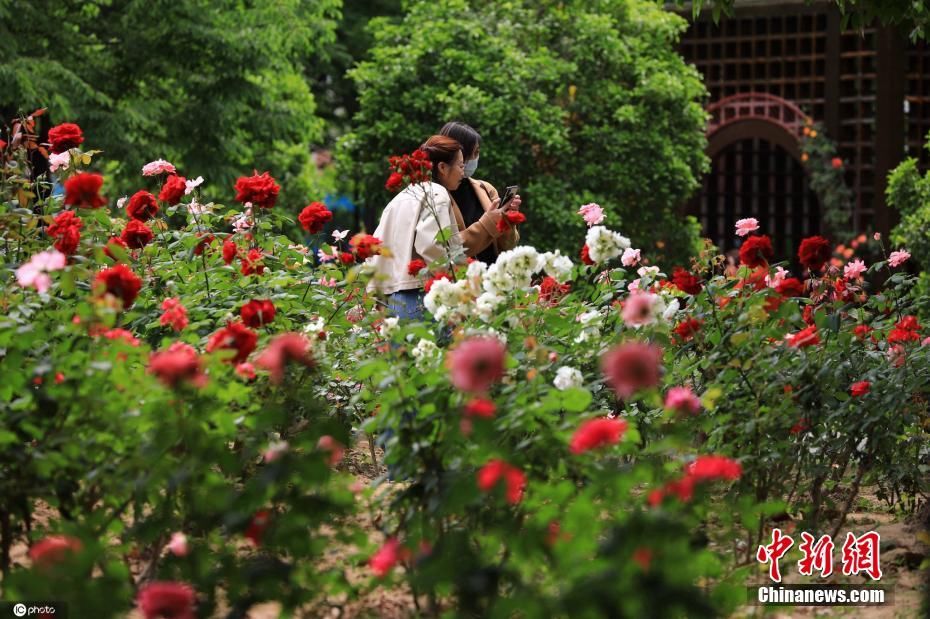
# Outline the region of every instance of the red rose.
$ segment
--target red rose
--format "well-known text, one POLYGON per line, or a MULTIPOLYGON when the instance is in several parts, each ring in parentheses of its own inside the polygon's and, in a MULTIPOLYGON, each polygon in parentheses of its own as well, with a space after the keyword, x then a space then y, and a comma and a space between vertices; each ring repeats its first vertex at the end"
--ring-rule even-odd
POLYGON ((241 322, 229 322, 227 326, 214 333, 210 338, 206 346, 206 352, 212 352, 218 349, 232 350, 236 352, 235 356, 224 361, 228 363, 238 364, 245 361, 256 348, 258 336, 241 322))
POLYGON ((397 172, 395 172, 390 175, 385 184, 385 188, 390 191, 398 191, 402 188, 403 184, 403 175, 397 172))
POLYGON ((144 190, 140 190, 131 197, 126 208, 127 215, 132 219, 142 221, 146 221, 156 216, 159 211, 159 207, 155 198, 152 194, 144 190))
POLYGON ((103 249, 104 254, 114 261, 119 262, 119 260, 111 250, 111 247, 119 246, 125 249, 129 249, 126 243, 121 237, 113 236, 107 242, 103 249))
POLYGON ((492 401, 481 398, 477 398, 470 401, 464 408, 464 413, 466 417, 471 417, 492 418, 496 411, 496 406, 492 401))
POLYGON ((834 169, 838 169, 842 168, 843 164, 843 160, 839 157, 835 157, 831 159, 831 164, 834 169))
POLYGON ((812 271, 819 271, 831 257, 832 253, 832 249, 828 241, 821 236, 812 236, 802 240, 798 253, 799 259, 802 265, 812 271))
POLYGON ((260 275, 264 272, 263 255, 261 251, 253 248, 249 250, 247 254, 241 258, 241 266, 240 270, 243 275, 251 275, 253 274, 260 275))
POLYGON ((29 550, 28 554, 34 565, 41 569, 47 569, 66 560, 69 555, 77 553, 82 550, 82 544, 79 539, 65 535, 53 535, 45 538, 33 545, 29 550))
POLYGON ((203 235, 199 232, 195 234, 198 237, 202 237, 195 246, 193 253, 196 256, 200 256, 207 248, 211 244, 215 241, 214 235, 210 234, 203 235))
POLYGON ((66 210, 60 212, 55 218, 53 222, 46 230, 47 234, 51 237, 57 239, 54 246, 57 250, 66 255, 70 255, 74 254, 78 246, 80 239, 80 230, 83 225, 82 220, 72 211, 66 210))
POLYGON ((589 248, 586 243, 582 248, 580 252, 580 258, 585 265, 593 265, 594 261, 590 257, 589 252, 589 248))
POLYGON ((910 315, 906 315, 900 320, 895 324, 896 328, 905 330, 910 331, 919 331, 921 327, 916 316, 910 315))
POLYGON ((224 263, 228 265, 236 258, 238 252, 238 247, 232 237, 228 237, 223 244, 222 250, 224 263))
POLYGON ((572 286, 568 283, 560 284, 552 276, 545 276, 540 285, 539 300, 547 305, 552 306, 558 303, 561 298, 570 292, 572 286))
POLYGON ((413 259, 408 264, 408 274, 412 276, 417 276, 422 269, 426 268, 426 262, 420 259, 413 259))
POLYGON ((851 385, 850 392, 853 397, 861 397, 869 393, 871 384, 868 380, 864 380, 855 383, 851 385))
POLYGON ((1 139, 0 140, 0 151, 4 150, 6 148, 7 144, 7 142, 1 139))
POLYGON ((856 338, 860 340, 864 340, 867 335, 873 330, 868 325, 860 324, 855 327, 853 331, 856 338))
POLYGON ((770 238, 766 235, 754 235, 749 237, 745 240, 740 248, 739 253, 741 263, 752 268, 767 266, 768 262, 773 258, 774 254, 770 238))
POLYGON ((267 347, 255 360, 256 365, 270 371, 272 382, 278 384, 282 382, 286 366, 292 362, 298 363, 306 367, 313 367, 315 363, 310 351, 310 343, 304 335, 297 333, 284 333, 274 338, 267 347))
POLYGON ((159 321, 161 326, 171 326, 175 331, 180 332, 189 324, 189 321, 186 309, 178 298, 166 298, 161 305, 163 312, 159 321))
POLYGON ((170 205, 174 205, 178 204, 185 193, 186 189, 186 178, 178 175, 169 175, 165 182, 159 194, 158 199, 170 205))
POLYGON ((400 547, 400 542, 395 538, 388 538, 379 550, 370 557, 368 565, 372 571, 377 577, 382 578, 388 575, 397 563, 401 561, 402 550, 400 547))
POLYGON ((501 479, 505 481, 507 502, 515 505, 521 501, 526 483, 526 476, 521 470, 501 460, 491 460, 478 471, 477 478, 477 485, 481 491, 486 492, 492 491, 501 479))
POLYGON ((143 249, 154 237, 152 230, 141 221, 134 219, 130 219, 121 235, 122 239, 130 249, 143 249))
POLYGON ((155 581, 142 586, 139 590, 136 602, 145 619, 196 619, 195 607, 196 595, 192 587, 184 583, 155 581))
POLYGON ((326 223, 332 220, 333 214, 329 211, 325 205, 319 202, 313 202, 304 208, 299 215, 298 219, 302 227, 310 234, 316 234, 320 232, 326 223))
POLYGON ((789 335, 787 339, 789 346, 800 348, 816 345, 820 343, 820 339, 816 325, 812 325, 794 334, 789 335))
POLYGON ((266 509, 262 509, 255 512, 246 529, 243 535, 256 547, 260 546, 265 532, 270 522, 271 512, 266 509))
POLYGON ((447 353, 446 364, 450 372, 452 384, 459 390, 474 393, 484 393, 503 378, 505 368, 506 352, 505 346, 496 337, 472 337, 463 341, 453 349, 447 353))
POLYGON ((371 235, 359 233, 354 236, 350 241, 350 245, 353 249, 358 260, 365 260, 370 257, 380 253, 381 240, 371 235))
POLYGON ((245 304, 240 310, 240 315, 244 324, 252 328, 257 328, 274 321, 276 310, 271 300, 252 300, 245 304))
POLYGON ((355 263, 355 257, 352 253, 348 252, 341 252, 339 257, 342 264, 346 265, 350 265, 355 263))
POLYGON ((260 175, 256 172, 250 177, 240 177, 236 182, 234 187, 237 193, 236 200, 242 203, 250 202, 255 206, 259 208, 271 208, 275 205, 280 189, 280 187, 270 175, 266 172, 260 175))
POLYGON ((71 123, 63 123, 50 129, 48 135, 50 146, 53 153, 59 154, 80 145, 84 140, 81 128, 77 124, 71 123))
POLYGON ((442 271, 438 271, 427 279, 424 285, 424 292, 429 293, 434 283, 442 279, 446 279, 451 281, 449 276, 446 272, 442 271))
POLYGON ((571 438, 570 447, 571 453, 577 455, 593 449, 609 445, 617 444, 627 429, 627 421, 620 419, 597 418, 582 422, 571 438))
POLYGON ((103 177, 97 174, 87 173, 79 173, 67 179, 64 183, 65 198, 64 205, 80 208, 98 208, 107 204, 106 199, 99 195, 103 182, 103 177))
POLYGON ((702 289, 700 279, 681 267, 674 267, 672 280, 675 286, 685 293, 692 295, 696 295, 700 293, 702 289))
POLYGON ((123 264, 118 264, 111 267, 105 268, 96 275, 94 287, 102 289, 103 293, 108 293, 122 300, 124 310, 130 308, 133 304, 142 286, 142 281, 133 271, 123 264))
POLYGON ((526 218, 524 214, 518 211, 505 211, 502 215, 497 224, 497 230, 502 233, 505 233, 510 230, 513 226, 521 224, 525 222, 526 218))
POLYGON ((775 288, 776 292, 785 297, 804 297, 804 286, 802 282, 796 278, 786 278, 778 283, 775 288))
POLYGON ((175 342, 165 351, 152 353, 148 366, 148 372, 156 376, 162 383, 171 388, 175 388, 184 383, 189 383, 200 388, 206 384, 206 376, 203 372, 200 359, 195 349, 189 345, 181 342, 175 342))
POLYGON ((614 389, 619 397, 627 399, 640 390, 655 387, 659 383, 661 371, 662 349, 656 345, 635 341, 627 341, 616 346, 601 357, 602 371, 608 382, 614 389))
POLYGON ((676 325, 673 331, 683 342, 692 339, 696 333, 698 333, 703 325, 703 321, 695 318, 689 318, 676 325))
POLYGON ((737 479, 741 476, 742 470, 740 463, 727 457, 718 455, 702 455, 692 462, 685 466, 685 475, 696 481, 711 481, 719 479, 732 481, 737 479))

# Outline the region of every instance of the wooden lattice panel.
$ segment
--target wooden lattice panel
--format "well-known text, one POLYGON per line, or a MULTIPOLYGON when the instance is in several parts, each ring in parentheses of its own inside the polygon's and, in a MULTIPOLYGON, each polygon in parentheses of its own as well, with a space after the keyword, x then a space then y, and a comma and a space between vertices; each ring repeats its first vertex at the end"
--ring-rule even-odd
POLYGON ((736 248, 738 240, 734 233, 736 219, 753 216, 758 219, 763 230, 771 235, 777 259, 791 259, 797 246, 802 238, 818 232, 820 227, 820 213, 816 197, 809 188, 803 167, 783 149, 764 140, 756 138, 734 142, 713 159, 711 172, 705 178, 699 201, 699 217, 706 233, 725 251, 736 248))
POLYGON ((924 147, 930 127, 930 46, 924 41, 908 48, 907 55, 906 96, 906 109, 907 127, 906 148, 908 156, 917 158, 923 171, 930 169, 930 150, 924 147))

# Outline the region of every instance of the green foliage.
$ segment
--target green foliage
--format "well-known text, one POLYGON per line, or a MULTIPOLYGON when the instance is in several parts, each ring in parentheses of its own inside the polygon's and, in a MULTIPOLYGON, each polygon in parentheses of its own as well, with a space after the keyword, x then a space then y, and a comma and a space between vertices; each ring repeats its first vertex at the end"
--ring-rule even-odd
POLYGON ((20 2, 0 0, 0 109, 7 123, 14 114, 48 106, 52 122, 78 122, 114 162, 112 191, 131 193, 138 189, 136 178, 143 163, 162 156, 196 176, 203 175, 227 198, 232 196, 232 181, 244 169, 269 170, 286 185, 283 203, 294 210, 306 203, 311 186, 309 143, 321 140, 323 129, 304 69, 334 38, 335 21, 339 15, 340 0, 232 2, 119 0, 84 2, 20 2))
POLYGON ((675 53, 674 44, 686 22, 651 3, 638 0, 614 0, 593 5, 586 2, 410 2, 402 23, 377 18, 371 23, 375 41, 370 58, 351 73, 359 88, 359 112, 342 144, 353 177, 360 180, 367 207, 377 209, 388 201, 383 186, 387 155, 410 151, 450 119, 464 120, 483 133, 481 164, 476 175, 497 185, 520 184, 529 223, 520 230, 526 241, 577 255, 584 224, 574 213, 582 204, 596 200, 606 210, 609 224, 620 227, 638 246, 651 247, 663 240, 668 260, 680 260, 694 252, 694 225, 682 225, 677 209, 695 188, 706 167, 702 98, 706 95, 698 74, 675 53))
POLYGON ((897 226, 892 230, 891 239, 893 244, 906 247, 922 270, 930 270, 930 194, 930 173, 923 176, 919 172, 916 159, 908 158, 889 174, 886 196, 889 205, 901 212, 901 218, 897 226))
MULTIPOLYGON (((925 39, 930 32, 930 7, 925 2, 917 1, 882 0, 834 0, 842 17, 841 28, 862 29, 873 26, 876 22, 890 26, 896 26, 907 32, 911 40, 925 39)), ((696 2, 691 2, 692 16, 696 20, 703 9, 709 7, 715 22, 723 16, 733 16, 735 0, 700 0, 696 2)), ((677 6, 682 7, 687 4, 686 0, 674 0, 677 6)), ((815 0, 805 0, 806 4, 812 4, 815 0)))
POLYGON ((853 238, 855 232, 852 228, 853 193, 845 181, 845 166, 843 161, 837 157, 837 149, 835 143, 827 136, 821 123, 809 123, 805 128, 801 143, 802 157, 809 174, 811 188, 817 196, 822 213, 821 218, 829 235, 835 239, 847 240, 853 238))

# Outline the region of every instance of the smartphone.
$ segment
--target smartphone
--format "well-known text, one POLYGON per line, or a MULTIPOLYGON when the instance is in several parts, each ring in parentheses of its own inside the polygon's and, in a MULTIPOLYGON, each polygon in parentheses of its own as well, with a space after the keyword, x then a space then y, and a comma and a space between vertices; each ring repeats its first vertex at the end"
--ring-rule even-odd
POLYGON ((505 209, 517 194, 519 190, 519 186, 515 185, 513 186, 508 186, 501 197, 499 205, 499 209, 505 209))

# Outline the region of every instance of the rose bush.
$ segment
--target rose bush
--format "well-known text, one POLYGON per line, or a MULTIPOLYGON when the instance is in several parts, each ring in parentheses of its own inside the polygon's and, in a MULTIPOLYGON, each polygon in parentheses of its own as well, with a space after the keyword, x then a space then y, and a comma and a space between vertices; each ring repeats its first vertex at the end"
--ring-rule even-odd
MULTIPOLYGON (((275 203, 280 187, 271 173, 254 171, 236 183, 243 204, 230 207, 208 201, 201 185, 181 194, 180 169, 160 161, 139 178, 141 196, 126 215, 101 182, 90 199, 44 198, 46 178, 32 179, 21 143, 5 150, 0 186, 0 250, 6 271, 0 326, 0 543, 5 595, 13 599, 61 599, 88 616, 119 616, 135 605, 146 615, 209 616, 221 607, 243 615, 257 601, 278 600, 287 608, 337 606, 368 587, 404 579, 430 611, 488 615, 715 616, 745 602, 744 584, 758 543, 774 523, 790 519, 812 531, 836 534, 863 484, 877 485, 890 502, 926 495, 928 355, 925 308, 908 293, 914 279, 902 271, 903 253, 872 264, 820 262, 822 242, 809 241, 812 271, 790 274, 772 260, 763 230, 752 229, 755 248, 735 277, 725 277, 722 258, 709 248, 691 263, 663 273, 634 241, 601 224, 590 205, 576 216, 589 232, 575 241, 583 261, 525 246, 502 253, 495 264, 410 264, 408 270, 428 284, 429 321, 404 323, 385 314, 383 301, 368 291, 367 257, 391 250, 371 235, 339 231, 314 254, 277 232, 288 222, 275 203), (388 490, 357 505, 357 482, 340 463, 356 437, 379 436, 390 473, 374 482, 388 490), (378 538, 356 528, 360 509, 379 509, 378 538), (11 565, 9 549, 21 540, 32 546, 31 562, 11 565), (348 578, 353 566, 367 565, 371 579, 363 584, 348 578), (888 280, 880 290, 870 284, 878 273, 888 280)), ((65 184, 95 164, 92 153, 69 148, 65 184)), ((324 206, 311 202, 300 224, 311 233, 328 219, 324 206)))

